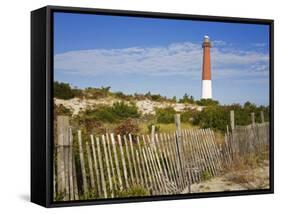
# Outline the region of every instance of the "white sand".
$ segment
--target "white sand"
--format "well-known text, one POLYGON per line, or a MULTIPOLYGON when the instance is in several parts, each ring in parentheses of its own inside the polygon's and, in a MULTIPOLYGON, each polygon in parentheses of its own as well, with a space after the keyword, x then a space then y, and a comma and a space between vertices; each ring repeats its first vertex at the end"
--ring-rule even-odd
MULTIPOLYGON (((266 164, 262 166, 261 167, 245 171, 231 172, 225 174, 211 179, 203 182, 197 183, 191 185, 191 192, 193 193, 204 192, 217 192, 230 191, 241 190, 260 189, 264 189, 269 188, 269 166, 266 164), (250 178, 251 177, 252 178, 247 181, 249 182, 239 182, 234 179, 240 176, 241 175, 243 175, 250 178)), ((188 189, 187 189, 182 192, 183 193, 188 193, 188 189)))
MULTIPOLYGON (((56 105, 60 105, 61 104, 67 108, 71 109, 73 111, 73 115, 77 115, 79 112, 84 110, 87 108, 94 108, 98 106, 107 105, 112 106, 114 102, 122 101, 118 99, 109 98, 101 99, 83 99, 75 98, 67 100, 59 99, 55 98, 54 100, 56 105)), ((144 99, 146 100, 135 101, 135 103, 139 110, 142 114, 155 114, 155 108, 164 108, 171 107, 175 109, 175 111, 179 112, 183 111, 187 109, 194 109, 200 111, 204 108, 203 107, 192 104, 173 103, 165 102, 160 102, 152 101, 148 99, 144 99)), ((126 104, 130 103, 127 101, 125 101, 126 104)))

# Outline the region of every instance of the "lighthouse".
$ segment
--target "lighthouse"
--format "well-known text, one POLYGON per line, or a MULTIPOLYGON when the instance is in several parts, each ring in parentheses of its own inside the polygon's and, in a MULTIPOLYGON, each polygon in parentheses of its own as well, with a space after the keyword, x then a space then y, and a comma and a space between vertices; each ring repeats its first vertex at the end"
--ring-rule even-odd
POLYGON ((202 44, 203 52, 203 56, 202 75, 202 93, 201 98, 204 99, 212 99, 212 90, 211 71, 211 67, 210 54, 211 44, 209 36, 205 35, 204 38, 204 40, 202 44))

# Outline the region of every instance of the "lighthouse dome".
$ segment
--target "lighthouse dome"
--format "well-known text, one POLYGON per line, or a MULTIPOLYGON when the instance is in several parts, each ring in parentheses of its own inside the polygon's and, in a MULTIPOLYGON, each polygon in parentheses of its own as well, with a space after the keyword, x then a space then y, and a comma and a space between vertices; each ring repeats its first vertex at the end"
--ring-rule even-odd
POLYGON ((209 42, 210 41, 210 37, 207 35, 205 35, 204 38, 204 42, 209 42))

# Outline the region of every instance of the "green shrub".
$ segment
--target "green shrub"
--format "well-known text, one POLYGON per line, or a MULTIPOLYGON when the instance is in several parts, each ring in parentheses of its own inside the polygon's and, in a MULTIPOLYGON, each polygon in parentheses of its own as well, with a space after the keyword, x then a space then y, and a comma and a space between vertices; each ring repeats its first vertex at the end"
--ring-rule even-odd
POLYGON ((138 97, 143 97, 149 99, 153 101, 161 102, 162 101, 173 102, 177 101, 174 99, 177 97, 169 98, 165 97, 167 96, 163 96, 160 94, 151 94, 150 90, 148 93, 147 91, 147 93, 143 95, 137 94, 138 97))
POLYGON ((157 123, 165 123, 163 124, 173 123, 174 121, 174 116, 176 112, 172 107, 169 107, 165 108, 160 108, 156 109, 156 115, 157 123))
POLYGON ((151 100, 156 101, 161 101, 163 99, 161 95, 159 94, 152 94, 151 96, 151 100))
POLYGON ((251 113, 254 112, 256 116, 255 119, 257 123, 261 123, 260 112, 263 111, 264 113, 265 121, 269 121, 269 107, 260 106, 258 107, 254 105, 249 102, 247 102, 242 106, 238 104, 226 105, 222 106, 218 105, 216 105, 207 106, 200 112, 194 115, 193 125, 198 125, 203 128, 211 128, 219 130, 225 132, 226 130, 226 126, 231 124, 230 123, 230 111, 234 109, 235 115, 235 124, 238 125, 247 125, 251 124, 251 113))
POLYGON ((113 114, 117 119, 132 118, 138 118, 140 115, 138 111, 138 109, 136 105, 134 104, 129 105, 122 101, 123 102, 118 102, 114 103, 112 107, 111 106, 111 111, 113 114))
POLYGON ((83 98, 84 94, 83 95, 83 90, 82 89, 74 88, 73 87, 72 91, 75 97, 82 98, 83 98))
POLYGON ((191 122, 194 118, 198 112, 197 110, 185 110, 185 111, 180 113, 181 117, 181 122, 186 122, 184 123, 188 122, 191 122))
POLYGON ((122 92, 115 92, 114 95, 115 97, 120 99, 127 100, 127 101, 131 100, 133 96, 131 95, 127 95, 122 92))
POLYGON ((93 99, 97 99, 107 97, 110 93, 110 88, 112 87, 105 87, 97 88, 89 87, 84 89, 84 94, 86 98, 93 99))
POLYGON ((117 120, 117 119, 113 113, 111 107, 107 106, 102 106, 104 107, 100 107, 93 109, 87 109, 84 111, 79 113, 78 117, 79 119, 79 121, 83 121, 85 119, 96 121, 105 122, 111 122, 109 123, 116 122, 117 120))
POLYGON ((77 120, 82 121, 86 119, 90 121, 100 122, 104 122, 115 123, 130 118, 138 118, 140 115, 137 108, 134 104, 129 105, 123 102, 118 102, 113 104, 113 106, 101 106, 97 108, 93 109, 89 108, 79 114, 77 120))
POLYGON ((191 94, 191 96, 186 94, 186 92, 183 97, 183 99, 182 97, 179 101, 179 103, 194 103, 195 101, 194 102, 194 98, 191 94))
POLYGON ((202 106, 215 106, 219 105, 219 102, 215 100, 211 99, 202 99, 197 101, 196 100, 196 104, 202 106))
POLYGON ((226 125, 229 124, 229 112, 226 112, 224 108, 217 106, 211 106, 204 108, 204 110, 199 113, 194 117, 193 124, 201 126, 203 128, 211 128, 220 130, 225 131, 226 129, 226 125))
POLYGON ((53 86, 54 92, 54 97, 61 99, 69 99, 74 98, 75 95, 71 88, 71 86, 67 83, 59 82, 55 81, 53 86))

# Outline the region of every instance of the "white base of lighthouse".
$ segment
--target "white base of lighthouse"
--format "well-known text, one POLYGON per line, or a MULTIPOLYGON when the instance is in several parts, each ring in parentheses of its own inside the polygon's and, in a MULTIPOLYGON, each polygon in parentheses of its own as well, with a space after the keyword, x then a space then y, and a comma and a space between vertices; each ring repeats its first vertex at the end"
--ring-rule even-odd
POLYGON ((212 81, 210 80, 202 80, 202 94, 201 98, 204 99, 212 99, 212 81))

